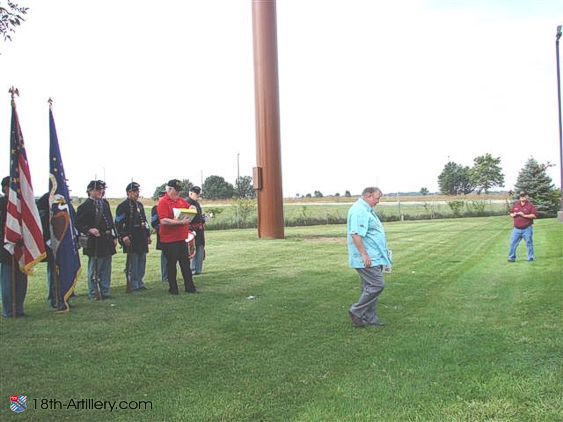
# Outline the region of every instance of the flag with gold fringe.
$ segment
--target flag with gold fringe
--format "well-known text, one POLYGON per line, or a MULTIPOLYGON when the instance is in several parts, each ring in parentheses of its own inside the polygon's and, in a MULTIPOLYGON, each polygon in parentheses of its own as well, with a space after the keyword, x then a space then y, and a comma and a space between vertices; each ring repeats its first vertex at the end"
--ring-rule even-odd
POLYGON ((52 280, 56 302, 56 307, 61 311, 69 311, 68 299, 72 294, 81 271, 81 266, 76 237, 77 235, 74 223, 75 219, 75 212, 71 202, 59 146, 57 133, 52 111, 50 107, 49 114, 50 143, 49 166, 50 170, 49 181, 49 214, 50 248, 53 253, 52 280))
POLYGON ((10 149, 10 179, 7 203, 6 221, 4 241, 4 247, 12 254, 20 269, 24 274, 30 274, 34 266, 45 258, 46 254, 39 214, 34 197, 30 172, 22 133, 19 122, 15 101, 12 96, 12 109, 10 149))

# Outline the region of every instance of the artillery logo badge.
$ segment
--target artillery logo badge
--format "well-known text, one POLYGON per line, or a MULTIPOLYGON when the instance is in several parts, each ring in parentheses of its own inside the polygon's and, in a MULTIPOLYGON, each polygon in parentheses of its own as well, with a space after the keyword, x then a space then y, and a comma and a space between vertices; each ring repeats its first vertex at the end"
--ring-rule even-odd
POLYGON ((19 395, 13 395, 11 396, 10 397, 10 409, 15 412, 20 413, 26 410, 27 406, 27 396, 19 395))

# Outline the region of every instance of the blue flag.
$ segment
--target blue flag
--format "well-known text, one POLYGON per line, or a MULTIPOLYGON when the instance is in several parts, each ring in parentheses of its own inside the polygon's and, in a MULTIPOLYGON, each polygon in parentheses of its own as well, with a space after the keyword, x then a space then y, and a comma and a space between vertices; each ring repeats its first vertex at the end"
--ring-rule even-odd
POLYGON ((75 226, 75 211, 71 203, 58 141, 52 110, 49 110, 50 142, 50 149, 49 158, 50 162, 49 191, 49 212, 50 246, 53 253, 52 274, 55 293, 59 311, 69 311, 68 299, 72 294, 81 271, 81 265, 78 251, 75 226))

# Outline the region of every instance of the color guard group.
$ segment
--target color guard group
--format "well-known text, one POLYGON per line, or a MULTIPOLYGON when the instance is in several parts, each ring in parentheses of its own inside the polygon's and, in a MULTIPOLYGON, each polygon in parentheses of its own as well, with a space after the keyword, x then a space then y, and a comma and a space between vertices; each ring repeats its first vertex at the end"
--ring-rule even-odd
MULTIPOLYGON (((199 292, 194 284, 192 274, 201 274, 205 255, 204 225, 206 220, 199 204, 201 187, 191 186, 187 200, 180 196, 182 181, 173 178, 167 184, 157 204, 152 208, 150 226, 143 205, 139 200, 140 185, 133 181, 126 186, 126 199, 117 206, 115 220, 105 195, 106 185, 103 180, 92 180, 87 186, 88 198, 77 207, 75 218, 76 249, 82 247, 84 255, 88 257, 87 277, 88 297, 92 300, 102 300, 110 298, 112 258, 120 244, 126 256, 125 270, 127 283, 126 292, 144 291, 148 289, 144 281, 147 254, 151 243, 151 225, 157 234, 157 249, 161 250, 161 279, 168 282, 170 295, 178 295, 177 264, 180 266, 185 292, 193 294, 199 292), (175 209, 194 209, 192 218, 176 218, 175 209)), ((25 316, 23 306, 27 290, 27 275, 13 268, 12 257, 4 247, 0 250, 0 273, 2 292, 2 316, 25 316), (16 289, 14 293, 14 272, 16 289)), ((47 262, 48 303, 54 307, 62 310, 57 296, 50 257, 50 246, 49 195, 45 194, 37 203, 46 243, 47 262)), ((2 191, 4 196, 0 197, 0 235, 3 240, 6 221, 7 199, 10 177, 2 179, 2 191)))

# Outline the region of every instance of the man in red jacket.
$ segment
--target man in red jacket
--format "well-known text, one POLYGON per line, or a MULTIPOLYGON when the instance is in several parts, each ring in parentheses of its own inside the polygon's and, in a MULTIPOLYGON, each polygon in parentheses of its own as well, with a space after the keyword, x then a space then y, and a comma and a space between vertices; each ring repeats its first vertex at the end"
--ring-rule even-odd
POLYGON ((508 262, 515 262, 516 258, 516 249, 522 238, 524 238, 527 246, 527 261, 534 261, 533 234, 533 221, 537 216, 537 212, 535 207, 529 200, 527 192, 523 191, 520 194, 520 199, 513 206, 510 211, 510 215, 514 220, 514 228, 511 236, 508 262))
POLYGON ((157 212, 160 223, 160 238, 162 249, 166 256, 169 287, 169 292, 174 295, 178 295, 178 286, 176 278, 177 274, 176 264, 179 263, 183 278, 186 292, 191 293, 199 293, 198 292, 193 282, 188 253, 188 247, 186 242, 189 232, 189 219, 175 219, 174 214, 174 208, 190 208, 189 204, 182 198, 178 195, 181 188, 181 181, 177 179, 172 179, 167 184, 166 189, 166 193, 159 201, 157 207, 157 212))

